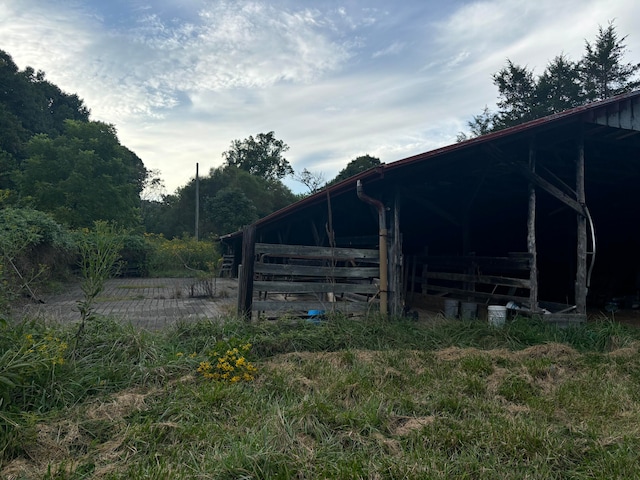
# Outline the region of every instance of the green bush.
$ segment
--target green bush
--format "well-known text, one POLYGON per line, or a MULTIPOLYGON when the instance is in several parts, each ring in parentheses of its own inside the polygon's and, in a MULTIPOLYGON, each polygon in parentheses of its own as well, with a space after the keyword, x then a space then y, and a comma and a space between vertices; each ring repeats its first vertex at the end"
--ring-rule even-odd
POLYGON ((169 240, 160 235, 148 234, 144 237, 151 247, 149 262, 150 276, 192 276, 196 274, 215 274, 220 255, 216 244, 209 240, 202 240, 198 241, 192 237, 176 238, 169 240))
POLYGON ((21 294, 32 292, 50 280, 68 276, 74 244, 72 236, 67 229, 54 221, 48 214, 28 208, 5 208, 0 211, 0 311, 6 310, 11 301, 21 294))
POLYGON ((123 247, 120 253, 122 264, 119 274, 122 276, 145 277, 149 275, 150 262, 153 250, 152 244, 146 240, 145 236, 133 234, 127 234, 123 236, 123 247))

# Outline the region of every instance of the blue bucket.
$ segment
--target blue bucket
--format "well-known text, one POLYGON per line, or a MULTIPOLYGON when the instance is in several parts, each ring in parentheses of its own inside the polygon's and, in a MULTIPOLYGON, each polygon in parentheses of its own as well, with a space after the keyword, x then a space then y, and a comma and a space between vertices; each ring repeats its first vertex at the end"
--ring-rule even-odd
POLYGON ((323 310, 309 310, 308 313, 308 321, 317 324, 324 318, 325 311, 323 310))

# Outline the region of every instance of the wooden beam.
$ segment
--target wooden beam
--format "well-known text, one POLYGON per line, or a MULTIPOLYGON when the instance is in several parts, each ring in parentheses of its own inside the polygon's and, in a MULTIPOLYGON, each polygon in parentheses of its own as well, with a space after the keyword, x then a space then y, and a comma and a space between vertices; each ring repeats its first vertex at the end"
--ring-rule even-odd
POLYGON ((423 275, 424 278, 438 280, 444 280, 461 282, 485 284, 496 285, 528 289, 532 287, 529 279, 520 278, 504 277, 493 275, 478 275, 459 273, 433 272, 428 272, 423 275))
POLYGON ((253 284, 256 230, 255 225, 250 225, 244 229, 243 233, 242 254, 242 269, 240 269, 238 281, 238 298, 237 311, 238 317, 243 318, 248 321, 251 321, 252 308, 253 284))
POLYGON ((522 297, 506 294, 500 294, 476 291, 470 291, 456 288, 428 285, 426 289, 428 294, 431 292, 439 292, 443 294, 451 294, 458 298, 469 298, 484 302, 497 301, 506 302, 511 301, 515 301, 524 305, 528 306, 529 297, 522 297))
POLYGON ((402 287, 402 269, 403 265, 402 250, 402 238, 400 228, 400 197, 399 190, 396 186, 393 213, 391 220, 390 230, 392 234, 388 257, 389 261, 388 279, 389 277, 388 289, 390 293, 389 304, 390 314, 393 316, 401 316, 404 306, 404 290, 402 287))
POLYGON ((331 278, 368 278, 377 277, 379 273, 379 267, 343 267, 321 266, 286 264, 263 263, 259 262, 255 264, 255 273, 282 276, 288 276, 293 277, 297 276, 306 277, 331 278))
POLYGON ((357 302, 340 302, 304 301, 254 301, 254 307, 255 311, 276 312, 280 315, 287 313, 305 313, 311 310, 323 310, 327 313, 333 312, 352 313, 364 313, 370 310, 373 312, 378 310, 377 303, 357 302))
POLYGON ((528 167, 518 165, 517 167, 520 173, 522 174, 531 182, 556 198, 566 205, 570 207, 580 215, 585 216, 584 209, 580 203, 569 196, 549 182, 536 174, 530 171, 528 167))
POLYGON ((319 247, 315 246, 272 244, 256 243, 255 248, 255 254, 267 254, 274 257, 297 257, 297 256, 321 258, 350 259, 379 260, 379 254, 378 250, 366 249, 344 248, 319 247))
POLYGON ((271 281, 254 281, 254 291, 274 293, 326 293, 328 292, 337 294, 348 293, 356 293, 373 295, 377 294, 379 290, 377 285, 371 284, 343 283, 304 282, 271 281))
MULTIPOLYGON (((577 217, 577 258, 575 288, 575 301, 577 313, 582 314, 586 314, 587 282, 587 219, 585 214, 579 214, 577 217)), ((576 190, 577 200, 581 206, 586 204, 585 193, 585 176, 584 141, 582 135, 578 142, 578 153, 576 161, 576 190)))
MULTIPOLYGON (((527 237, 527 242, 528 252, 530 256, 530 270, 529 274, 530 294, 530 308, 533 312, 538 310, 538 283, 537 260, 536 229, 536 191, 534 182, 530 182, 528 187, 529 191, 528 208, 527 237)), ((529 171, 535 176, 536 164, 536 152, 533 138, 529 147, 529 171)))

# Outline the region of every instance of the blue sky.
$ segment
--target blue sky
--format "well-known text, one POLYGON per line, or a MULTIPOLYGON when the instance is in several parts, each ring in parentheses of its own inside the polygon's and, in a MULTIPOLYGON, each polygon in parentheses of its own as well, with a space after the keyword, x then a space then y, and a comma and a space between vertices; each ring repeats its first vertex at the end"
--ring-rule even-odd
MULTIPOLYGON (((233 140, 271 131, 291 147, 286 156, 297 172, 306 168, 330 179, 352 159, 367 153, 387 163, 455 142, 457 133, 466 129, 466 122, 486 106, 494 107, 497 93, 490 76, 504 66, 506 58, 542 73, 548 61, 562 52, 577 61, 583 54, 585 40, 593 41, 599 26, 614 20, 619 34, 627 36, 627 61, 640 63, 640 3, 636 0, 453 0, 445 1, 423 0, 246 0, 0 0, 0 47, 11 55, 18 66, 44 70, 47 78, 69 93, 77 93, 92 111, 92 119, 115 124, 122 143, 137 153, 149 169, 159 170, 169 194, 195 176, 195 163, 203 173, 222 164, 222 154, 233 140)), ((286 183, 295 191, 304 191, 304 186, 290 179, 286 183)))

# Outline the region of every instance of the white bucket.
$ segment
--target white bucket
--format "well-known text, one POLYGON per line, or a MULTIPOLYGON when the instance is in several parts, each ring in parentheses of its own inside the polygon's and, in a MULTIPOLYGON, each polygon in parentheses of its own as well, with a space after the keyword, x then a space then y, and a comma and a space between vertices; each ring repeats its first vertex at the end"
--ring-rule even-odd
POLYGON ((463 320, 472 320, 476 319, 477 315, 477 304, 474 302, 462 302, 461 304, 460 315, 463 320))
POLYGON ((505 324, 507 315, 507 311, 506 306, 491 305, 487 307, 488 315, 488 321, 489 325, 496 327, 501 327, 505 324))
POLYGON ((451 299, 444 299, 444 314, 445 318, 457 318, 458 314, 459 306, 459 301, 451 299))

